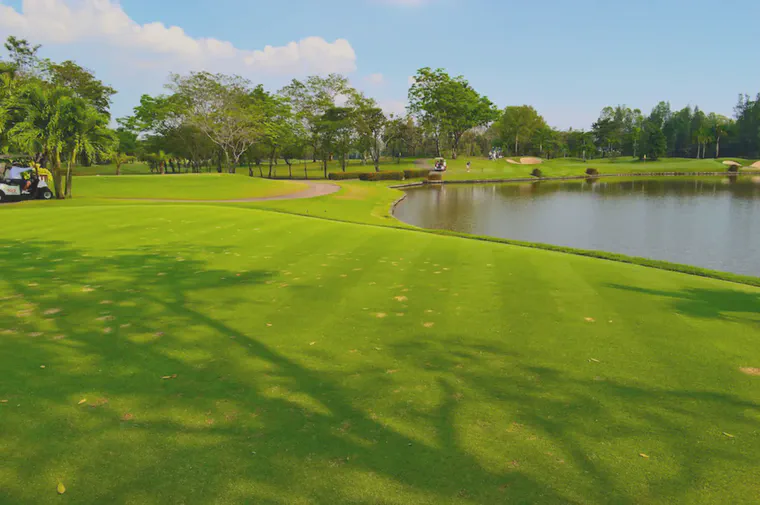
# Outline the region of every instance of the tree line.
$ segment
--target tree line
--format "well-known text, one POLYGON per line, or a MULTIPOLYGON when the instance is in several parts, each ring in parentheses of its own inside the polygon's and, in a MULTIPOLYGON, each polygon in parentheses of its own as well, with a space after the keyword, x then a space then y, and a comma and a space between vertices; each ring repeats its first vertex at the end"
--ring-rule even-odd
POLYGON ((760 158, 760 97, 740 96, 733 119, 688 106, 675 112, 666 101, 660 103, 648 114, 626 106, 606 107, 588 131, 552 128, 534 108, 526 104, 498 109, 486 96, 479 94, 462 75, 453 77, 441 69, 421 68, 409 88, 407 113, 400 115, 386 114, 374 99, 351 86, 347 77, 335 74, 296 79, 275 93, 242 77, 201 72, 170 76, 163 95, 143 95, 130 116, 111 120, 110 107, 115 90, 96 78, 93 72, 70 61, 58 63, 39 57, 39 48, 24 40, 10 36, 4 45, 8 56, 0 61, 0 155, 23 154, 51 168, 58 198, 71 194, 73 165, 112 162, 118 168, 133 157, 147 162, 154 172, 215 170, 233 172, 246 166, 250 176, 275 177, 280 163, 288 166, 288 176, 292 178, 295 159, 320 162, 326 178, 331 161, 345 172, 349 158, 358 159, 380 171, 380 157, 465 156, 482 156, 498 148, 503 154, 584 158, 631 156, 651 161, 665 156, 701 158, 726 156, 760 158))

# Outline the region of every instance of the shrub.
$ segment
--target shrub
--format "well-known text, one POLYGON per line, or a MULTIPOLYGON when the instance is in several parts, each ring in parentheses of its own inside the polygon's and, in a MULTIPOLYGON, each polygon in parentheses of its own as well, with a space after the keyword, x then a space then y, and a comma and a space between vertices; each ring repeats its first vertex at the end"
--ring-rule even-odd
POLYGON ((739 171, 741 167, 737 165, 729 165, 727 170, 729 171, 727 172, 735 172, 733 173, 739 172, 739 171))
POLYGON ((593 168, 588 168, 585 173, 590 176, 594 176, 599 175, 599 171, 597 169, 593 168))
POLYGON ((426 169, 419 169, 415 170, 404 170, 404 175, 405 179, 423 178, 427 177, 430 171, 426 169))
POLYGON ((342 180, 359 179, 361 174, 362 173, 356 172, 334 172, 328 174, 328 180, 342 180))
POLYGON ((443 179, 443 174, 440 172, 429 172, 427 179, 429 181, 442 181, 443 179))
POLYGON ((365 181, 397 180, 404 180, 404 173, 399 171, 384 171, 382 172, 374 172, 362 173, 359 175, 359 179, 365 181))
POLYGON ((541 170, 537 168, 535 168, 531 173, 532 176, 537 177, 543 177, 543 174, 541 170))

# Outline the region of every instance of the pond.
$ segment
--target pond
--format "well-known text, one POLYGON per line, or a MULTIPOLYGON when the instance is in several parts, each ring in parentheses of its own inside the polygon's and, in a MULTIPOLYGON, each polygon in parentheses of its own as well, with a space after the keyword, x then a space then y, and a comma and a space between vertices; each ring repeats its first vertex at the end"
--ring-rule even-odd
POLYGON ((395 217, 418 227, 432 228, 525 241, 620 253, 760 277, 760 177, 722 178, 691 178, 671 177, 647 179, 612 179, 490 184, 455 184, 407 189, 407 198, 396 207, 395 217))

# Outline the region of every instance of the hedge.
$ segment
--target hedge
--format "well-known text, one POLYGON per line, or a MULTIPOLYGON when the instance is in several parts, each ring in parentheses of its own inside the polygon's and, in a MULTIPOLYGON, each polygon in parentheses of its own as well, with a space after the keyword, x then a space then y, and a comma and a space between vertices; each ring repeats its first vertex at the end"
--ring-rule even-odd
POLYGON ((535 177, 542 177, 543 175, 542 171, 540 169, 536 168, 531 172, 531 175, 535 177))
POLYGON ((334 172, 328 174, 328 180, 342 180, 359 179, 362 173, 359 172, 334 172))
POLYGON ((430 172, 428 175, 428 181, 442 181, 443 179, 443 174, 440 172, 430 172))
POLYGON ((599 175, 599 173, 597 169, 593 168, 588 168, 585 173, 590 176, 594 176, 599 175))
POLYGON ((415 170, 405 170, 403 171, 405 179, 426 178, 430 171, 426 169, 419 169, 415 170))
POLYGON ((739 172, 739 171, 742 167, 736 165, 732 165, 727 168, 728 172, 739 172))
POLYGON ((359 173, 359 179, 365 181, 397 180, 404 180, 404 173, 399 171, 385 171, 381 172, 377 172, 359 173))

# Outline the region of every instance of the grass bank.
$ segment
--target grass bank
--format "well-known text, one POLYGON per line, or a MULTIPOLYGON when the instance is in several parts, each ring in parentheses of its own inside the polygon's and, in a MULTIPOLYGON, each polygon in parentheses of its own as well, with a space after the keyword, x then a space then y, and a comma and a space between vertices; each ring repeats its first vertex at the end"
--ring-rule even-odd
POLYGON ((226 174, 182 174, 184 175, 148 176, 126 176, 78 177, 74 179, 74 196, 79 198, 166 199, 196 200, 219 199, 237 199, 282 196, 304 190, 307 186, 301 183, 244 177, 226 174))

